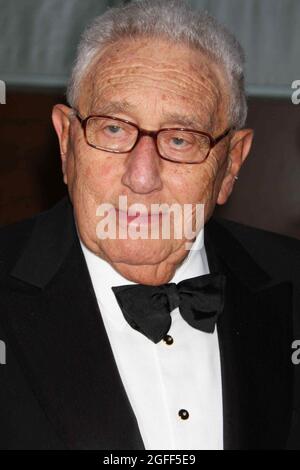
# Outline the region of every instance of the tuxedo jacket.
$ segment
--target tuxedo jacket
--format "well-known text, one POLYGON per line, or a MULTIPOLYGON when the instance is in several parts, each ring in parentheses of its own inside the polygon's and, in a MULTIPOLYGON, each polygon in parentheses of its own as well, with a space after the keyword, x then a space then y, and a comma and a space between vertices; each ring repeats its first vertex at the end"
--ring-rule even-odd
MULTIPOLYGON (((52 209, 25 221, 0 229, 0 339, 6 346, 5 364, 0 364, 0 449, 71 449, 140 450, 145 448, 134 413, 122 383, 102 319, 76 231, 71 203, 66 197, 52 209)), ((294 239, 222 219, 212 217, 204 227, 204 239, 210 270, 223 272, 226 276, 225 306, 217 325, 220 349, 222 382, 224 449, 300 449, 300 366, 292 363, 292 343, 300 337, 300 242, 294 239)))

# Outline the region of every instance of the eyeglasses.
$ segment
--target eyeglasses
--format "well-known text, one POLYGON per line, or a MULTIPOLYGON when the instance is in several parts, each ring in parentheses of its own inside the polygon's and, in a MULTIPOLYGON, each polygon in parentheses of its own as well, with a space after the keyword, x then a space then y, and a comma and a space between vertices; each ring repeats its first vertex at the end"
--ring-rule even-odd
POLYGON ((110 116, 102 115, 91 115, 83 119, 75 109, 78 120, 83 128, 85 139, 87 144, 96 149, 117 154, 127 153, 133 150, 142 136, 149 136, 153 138, 156 146, 157 151, 160 157, 166 160, 178 163, 190 163, 188 164, 202 163, 208 156, 211 150, 219 142, 228 135, 232 128, 228 128, 225 132, 215 138, 207 133, 185 128, 163 128, 157 131, 150 131, 140 128, 135 124, 127 120, 110 116))

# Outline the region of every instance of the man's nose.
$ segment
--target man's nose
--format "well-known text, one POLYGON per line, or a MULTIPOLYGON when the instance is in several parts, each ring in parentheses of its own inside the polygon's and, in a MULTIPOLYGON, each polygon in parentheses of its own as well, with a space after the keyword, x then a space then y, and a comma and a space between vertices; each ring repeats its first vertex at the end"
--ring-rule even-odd
POLYGON ((122 183, 136 193, 145 194, 160 190, 162 187, 162 182, 160 174, 160 170, 161 160, 157 152, 155 143, 152 137, 146 136, 142 136, 136 146, 131 152, 126 163, 127 166, 122 178, 122 183))

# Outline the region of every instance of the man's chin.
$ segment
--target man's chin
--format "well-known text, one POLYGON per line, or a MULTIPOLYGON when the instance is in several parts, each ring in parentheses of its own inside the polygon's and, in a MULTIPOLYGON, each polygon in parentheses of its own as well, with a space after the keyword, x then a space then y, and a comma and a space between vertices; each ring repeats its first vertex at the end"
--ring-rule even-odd
POLYGON ((111 263, 111 264, 122 263, 130 265, 157 265, 167 260, 171 257, 173 257, 173 253, 176 253, 180 251, 180 245, 178 239, 176 242, 168 240, 112 240, 106 239, 108 240, 101 240, 101 251, 104 255, 105 259, 111 263))

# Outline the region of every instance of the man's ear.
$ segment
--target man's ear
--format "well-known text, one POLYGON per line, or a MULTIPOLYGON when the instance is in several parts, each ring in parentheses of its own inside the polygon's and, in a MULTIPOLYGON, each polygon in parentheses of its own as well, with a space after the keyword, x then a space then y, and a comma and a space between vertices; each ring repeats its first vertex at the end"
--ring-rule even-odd
POLYGON ((65 184, 67 184, 66 165, 67 159, 67 155, 69 139, 70 115, 71 109, 67 106, 62 104, 58 104, 53 107, 52 114, 52 121, 57 135, 59 140, 60 149, 63 175, 65 184))
POLYGON ((228 156, 228 163, 225 175, 224 176, 217 200, 217 204, 221 205, 226 203, 233 189, 234 183, 239 172, 250 151, 252 144, 254 134, 252 129, 243 129, 235 132, 231 139, 229 151, 228 156))

